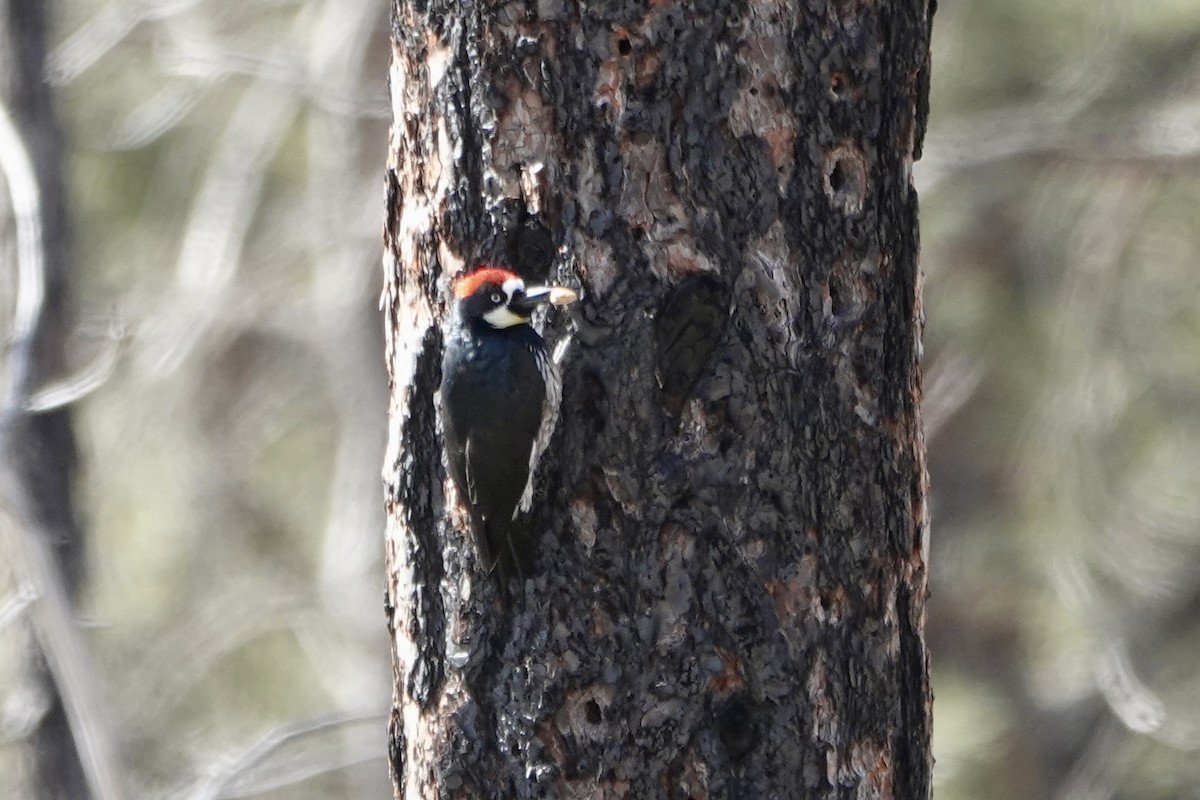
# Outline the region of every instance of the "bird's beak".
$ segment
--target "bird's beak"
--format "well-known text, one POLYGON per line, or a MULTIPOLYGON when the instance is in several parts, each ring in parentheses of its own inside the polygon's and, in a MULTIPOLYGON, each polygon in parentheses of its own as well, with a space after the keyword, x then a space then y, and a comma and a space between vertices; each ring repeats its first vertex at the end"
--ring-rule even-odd
POLYGON ((530 316, 539 304, 548 303, 557 306, 563 306, 568 305, 577 299, 577 293, 569 288, 556 286, 533 286, 527 288, 523 293, 514 297, 508 304, 510 310, 519 315, 530 316))

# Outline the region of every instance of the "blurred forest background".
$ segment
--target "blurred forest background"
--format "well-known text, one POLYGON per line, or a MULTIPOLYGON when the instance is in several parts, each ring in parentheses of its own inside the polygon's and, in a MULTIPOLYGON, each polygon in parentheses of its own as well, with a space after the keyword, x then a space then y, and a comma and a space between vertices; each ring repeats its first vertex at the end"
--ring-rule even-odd
MULTIPOLYGON (((384 743, 391 678, 382 604, 382 457, 386 404, 378 297, 383 163, 388 125, 386 3, 376 0, 61 0, 53 2, 48 67, 67 141, 72 313, 65 386, 38 387, 70 396, 82 460, 77 498, 86 544, 79 621, 99 700, 116 736, 131 797, 388 798, 384 743)), ((1200 251, 1200 3, 1195 0, 943 0, 935 20, 931 131, 916 175, 921 190, 926 314, 926 409, 934 514, 929 631, 934 670, 936 783, 938 800, 1200 798, 1200 251)), ((0 528, 0 799, 34 797, 29 741, 49 701, 30 664, 41 587, 17 558, 12 516, 0 528)), ((11 330, 17 281, 10 192, 0 192, 1 322, 11 330)))

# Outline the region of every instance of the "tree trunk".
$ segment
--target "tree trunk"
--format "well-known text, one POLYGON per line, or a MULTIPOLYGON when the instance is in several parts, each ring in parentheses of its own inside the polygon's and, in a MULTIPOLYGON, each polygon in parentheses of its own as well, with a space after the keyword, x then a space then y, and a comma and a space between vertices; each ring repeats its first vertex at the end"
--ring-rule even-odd
MULTIPOLYGON (((5 499, 10 512, 19 505, 29 517, 27 535, 43 537, 41 545, 51 556, 46 565, 56 571, 56 580, 71 602, 77 598, 84 569, 82 533, 75 517, 72 493, 76 460, 75 440, 67 408, 30 413, 24 408, 32 393, 53 378, 62 377, 68 324, 66 312, 67 282, 70 266, 66 200, 63 172, 63 141, 45 72, 48 47, 47 0, 5 0, 0 24, 0 98, 33 170, 40 226, 41 272, 33 277, 19 267, 14 247, 9 274, 20 275, 18 293, 29 292, 33 282, 42 302, 24 309, 33 312, 22 326, 18 307, 16 329, 7 351, 7 384, 0 424, 0 439, 6 490, 21 495, 5 499)), ((45 710, 29 737, 33 762, 32 779, 34 796, 48 800, 83 800, 91 796, 63 703, 63 696, 42 652, 31 646, 31 670, 47 701, 45 710)), ((52 589, 35 581, 35 589, 42 595, 52 589)), ((18 209, 13 207, 14 227, 22 225, 18 209)), ((6 194, 12 187, 0 181, 6 194)))
POLYGON ((454 3, 441 0, 393 0, 391 87, 394 117, 388 171, 384 302, 392 396, 388 455, 387 610, 393 641, 396 688, 390 734, 396 797, 926 798, 930 793, 930 697, 924 634, 927 519, 924 450, 918 414, 921 314, 916 199, 911 180, 927 109, 930 5, 926 0, 795 0, 791 4, 454 3), (450 277, 483 261, 508 265, 530 278, 557 278, 582 288, 582 302, 545 323, 548 340, 564 341, 562 416, 541 470, 534 515, 541 555, 522 595, 504 604, 477 562, 443 467, 435 400, 450 277))

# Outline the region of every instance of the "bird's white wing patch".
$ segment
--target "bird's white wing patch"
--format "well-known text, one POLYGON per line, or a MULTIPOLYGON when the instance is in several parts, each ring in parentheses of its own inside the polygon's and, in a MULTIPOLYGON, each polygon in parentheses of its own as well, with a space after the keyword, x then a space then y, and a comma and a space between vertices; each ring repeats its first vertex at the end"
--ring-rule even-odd
POLYGON ((514 511, 513 519, 521 512, 526 512, 531 508, 534 482, 538 463, 547 446, 554 431, 558 417, 561 398, 561 377, 557 366, 545 348, 530 348, 535 358, 537 367, 544 381, 545 393, 542 418, 537 436, 531 449, 528 474, 525 487, 517 507, 514 511))
POLYGON ((477 503, 477 496, 471 468, 471 440, 469 436, 464 447, 464 473, 467 485, 465 488, 469 505, 475 507, 477 503))

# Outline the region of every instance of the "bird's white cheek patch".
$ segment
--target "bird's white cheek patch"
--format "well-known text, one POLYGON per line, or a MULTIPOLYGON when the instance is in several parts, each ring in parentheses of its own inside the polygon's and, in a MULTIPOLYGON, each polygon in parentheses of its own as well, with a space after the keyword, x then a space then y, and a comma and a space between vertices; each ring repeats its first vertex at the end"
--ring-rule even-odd
POLYGON ((500 306, 483 314, 483 319, 494 328, 503 328, 510 327, 515 325, 528 323, 530 318, 525 316, 518 315, 506 306, 500 306))

